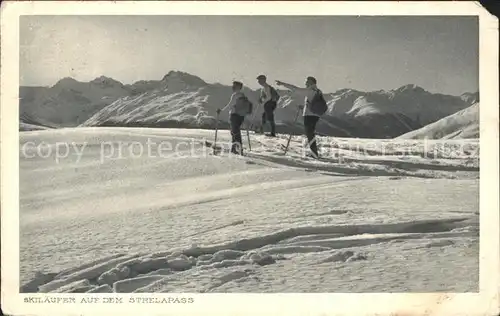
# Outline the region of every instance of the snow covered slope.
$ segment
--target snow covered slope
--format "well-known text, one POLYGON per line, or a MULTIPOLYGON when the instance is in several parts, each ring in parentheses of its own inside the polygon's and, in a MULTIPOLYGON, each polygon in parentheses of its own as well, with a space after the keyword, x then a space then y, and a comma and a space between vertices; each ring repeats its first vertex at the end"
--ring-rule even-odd
MULTIPOLYGON (((20 87, 20 117, 28 116, 43 124, 57 127, 76 126, 84 123, 87 119, 106 106, 121 98, 133 97, 160 89, 167 89, 181 92, 185 89, 189 90, 190 85, 201 86, 206 85, 201 79, 182 72, 171 71, 161 80, 139 81, 129 85, 125 85, 111 78, 102 76, 89 82, 80 82, 70 78, 64 78, 52 87, 20 87)), ((191 115, 192 111, 185 115, 191 115)))
POLYGON ((468 103, 472 105, 479 102, 479 92, 474 92, 476 93, 465 93, 461 95, 462 100, 463 100, 468 103))
POLYGON ((19 131, 27 131, 44 130, 48 128, 40 125, 36 125, 22 122, 20 122, 19 127, 19 131))
MULTIPOLYGON (((362 92, 350 89, 343 89, 336 92, 326 94, 330 109, 318 126, 318 131, 325 135, 377 138, 392 138, 426 125, 465 108, 470 105, 467 98, 458 97, 430 93, 414 85, 407 85, 394 90, 386 91, 362 92)), ((81 126, 130 126, 207 128, 215 125, 215 111, 226 104, 231 93, 230 87, 217 84, 208 84, 198 77, 183 72, 171 72, 161 80, 165 84, 147 84, 142 93, 120 99, 91 117, 81 126)), ((286 91, 279 91, 282 96, 275 114, 278 125, 278 132, 301 132, 302 128, 301 118, 294 123, 297 106, 303 103, 303 98, 286 91)), ((256 91, 245 90, 254 103, 258 96, 256 91)), ((222 123, 227 125, 227 112, 221 116, 222 123)), ((258 123, 260 119, 261 109, 253 122, 258 123)))
POLYGON ((417 130, 410 132, 399 137, 399 138, 404 139, 451 139, 479 138, 479 103, 477 103, 467 108, 417 130))
POLYGON ((76 126, 89 118, 92 114, 106 106, 118 98, 128 95, 129 91, 120 82, 106 77, 102 76, 89 82, 80 82, 70 78, 64 78, 57 82, 54 86, 49 88, 41 87, 20 87, 20 115, 25 114, 41 122, 59 127, 76 126))
POLYGON ((45 124, 42 123, 32 118, 23 112, 20 116, 19 123, 19 131, 44 130, 50 128, 54 128, 52 126, 45 124))
MULTIPOLYGON (((180 71, 171 71, 160 80, 139 81, 131 85, 125 85, 108 77, 100 77, 88 83, 79 82, 70 78, 61 79, 53 88, 21 87, 21 112, 29 115, 46 124, 58 126, 122 126, 208 128, 215 128, 216 108, 221 108, 227 103, 231 93, 230 87, 222 84, 209 84, 199 77, 180 71)), ((380 138, 392 138, 422 127, 465 108, 478 98, 478 94, 464 94, 460 96, 452 96, 430 93, 415 85, 406 85, 397 89, 386 91, 363 92, 351 89, 342 89, 332 93, 325 93, 330 108, 328 112, 318 124, 318 132, 325 135, 345 137, 380 138)), ((294 122, 297 106, 303 104, 303 97, 280 90, 282 97, 275 114, 278 132, 301 133, 303 129, 301 118, 294 122)), ((259 92, 245 89, 250 98, 256 103, 259 92)), ((226 129, 228 118, 227 112, 220 117, 220 126, 226 129)), ((259 123, 262 109, 256 109, 256 116, 252 122, 259 123)))
POLYGON ((385 91, 362 92, 350 89, 343 89, 331 94, 330 111, 331 115, 355 126, 356 134, 376 138, 392 138, 434 122, 444 117, 457 112, 471 105, 470 100, 466 98, 431 93, 415 85, 406 85, 397 89, 385 91))
MULTIPOLYGON (((289 154, 284 157, 279 149, 286 141, 284 134, 273 140, 252 133, 252 150, 247 157, 212 156, 207 148, 199 145, 205 139, 213 139, 213 131, 176 129, 110 128, 105 127, 23 132, 20 139, 20 168, 20 263, 22 292, 326 292, 478 291, 479 268, 478 179, 478 140, 437 142, 412 140, 365 140, 320 137, 320 147, 324 160, 318 161, 302 158, 301 137, 293 137, 289 154), (43 143, 46 151, 49 144, 68 144, 67 148, 52 145, 52 155, 36 155, 36 145, 43 143)), ((219 145, 226 146, 230 136, 227 131, 219 131, 219 145)))
MULTIPOLYGON (((177 127, 195 127, 214 126, 216 109, 221 108, 226 104, 231 93, 231 88, 223 85, 209 85, 198 77, 185 73, 172 71, 159 82, 151 82, 140 85, 146 92, 131 96, 121 98, 92 116, 81 126, 96 126, 119 125, 177 127)), ((255 101, 256 95, 247 89, 246 91, 255 101)), ((226 111, 221 118, 227 120, 228 116, 226 111)))

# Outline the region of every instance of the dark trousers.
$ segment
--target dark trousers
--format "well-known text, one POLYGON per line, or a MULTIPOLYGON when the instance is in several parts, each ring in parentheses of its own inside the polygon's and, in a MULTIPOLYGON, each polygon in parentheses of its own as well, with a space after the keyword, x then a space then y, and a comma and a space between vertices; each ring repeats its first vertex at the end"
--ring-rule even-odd
POLYGON ((262 115, 262 129, 266 122, 267 120, 270 124, 271 130, 271 135, 275 135, 275 127, 274 112, 277 106, 276 102, 272 101, 269 101, 264 104, 264 111, 262 115))
POLYGON ((308 140, 309 148, 310 148, 312 153, 317 157, 318 155, 318 150, 316 141, 315 132, 316 125, 319 119, 319 117, 315 116, 304 116, 304 122, 305 134, 308 140))
POLYGON ((230 119, 230 126, 232 138, 232 143, 231 152, 233 153, 242 154, 243 150, 242 149, 242 145, 241 126, 244 120, 244 116, 242 116, 235 114, 231 114, 230 119))

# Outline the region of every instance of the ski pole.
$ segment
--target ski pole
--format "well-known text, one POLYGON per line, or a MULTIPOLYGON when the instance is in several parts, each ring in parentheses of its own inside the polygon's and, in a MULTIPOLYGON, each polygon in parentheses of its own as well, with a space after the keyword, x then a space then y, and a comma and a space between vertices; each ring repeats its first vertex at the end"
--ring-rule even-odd
POLYGON ((261 104, 259 102, 258 105, 252 116, 250 123, 250 127, 248 128, 252 129, 254 125, 254 123, 255 117, 257 113, 260 108, 261 104))
POLYGON ((249 131, 249 126, 251 123, 247 121, 246 128, 247 139, 248 141, 249 151, 251 151, 251 145, 249 131))
POLYGON ((251 151, 251 145, 249 131, 248 125, 247 124, 247 128, 246 130, 247 134, 247 138, 249 147, 249 151, 251 151))
MULTIPOLYGON (((288 139, 287 144, 284 151, 284 154, 285 156, 288 150, 292 135, 291 131, 288 139)), ((293 123, 295 124, 298 118, 298 116, 300 112, 300 107, 298 107, 293 123)))
POLYGON ((216 149, 217 136, 218 130, 219 114, 221 112, 217 111, 216 117, 215 130, 215 137, 213 149, 213 152, 215 155, 216 149))

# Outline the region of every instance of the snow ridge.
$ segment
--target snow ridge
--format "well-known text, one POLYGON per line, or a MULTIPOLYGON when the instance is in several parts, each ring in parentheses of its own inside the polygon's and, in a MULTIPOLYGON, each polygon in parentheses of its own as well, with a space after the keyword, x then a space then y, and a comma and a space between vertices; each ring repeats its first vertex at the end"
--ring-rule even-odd
POLYGON ((441 246, 450 246, 454 244, 453 237, 478 236, 478 219, 463 217, 440 220, 429 220, 388 224, 373 225, 317 226, 292 228, 271 234, 231 242, 223 244, 200 247, 196 245, 183 249, 174 249, 150 254, 116 255, 90 263, 77 269, 72 269, 56 273, 38 273, 36 278, 20 288, 21 292, 63 293, 79 293, 112 292, 121 293, 169 291, 175 283, 183 278, 186 273, 202 273, 207 270, 224 270, 231 267, 236 269, 220 278, 216 278, 203 287, 200 292, 212 291, 225 283, 249 276, 262 266, 273 264, 280 260, 287 260, 285 254, 317 252, 325 252, 329 254, 317 263, 339 262, 348 264, 355 261, 368 259, 365 253, 351 250, 341 251, 337 249, 357 247, 408 239, 423 239, 430 240, 425 247, 441 246), (241 271, 238 267, 247 268, 241 271), (301 240, 297 237, 306 237, 301 240))

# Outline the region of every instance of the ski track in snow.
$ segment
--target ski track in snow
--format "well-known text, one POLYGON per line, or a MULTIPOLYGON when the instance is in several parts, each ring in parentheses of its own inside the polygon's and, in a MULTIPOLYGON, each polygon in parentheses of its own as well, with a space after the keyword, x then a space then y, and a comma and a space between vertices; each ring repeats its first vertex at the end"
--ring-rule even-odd
MULTIPOLYGON (((451 156, 442 154, 443 149, 457 147, 452 141, 443 147, 436 142, 428 145, 435 149, 431 158, 422 155, 422 141, 402 143, 380 140, 366 152, 368 141, 320 138, 322 150, 336 148, 336 155, 317 161, 301 157, 301 137, 292 138, 288 155, 276 150, 286 143, 285 135, 274 139, 251 133, 252 149, 246 157, 214 156, 199 142, 213 137, 213 131, 194 130, 123 128, 79 128, 73 129, 21 132, 20 145, 29 141, 53 144, 64 141, 87 145, 79 161, 75 153, 57 163, 52 158, 25 158, 20 154, 20 277, 22 292, 93 292, 298 292, 477 291, 479 270, 479 184, 478 159, 456 151, 451 156), (164 156, 112 159, 101 162, 99 148, 103 141, 144 142, 148 139, 175 143, 192 139, 196 155, 168 153, 164 156), (412 156, 398 156, 398 152, 412 149, 412 156)), ((476 139, 461 142, 467 152, 475 151, 479 145, 476 139)), ((223 144, 229 140, 229 131, 219 131, 218 143, 223 144)))

